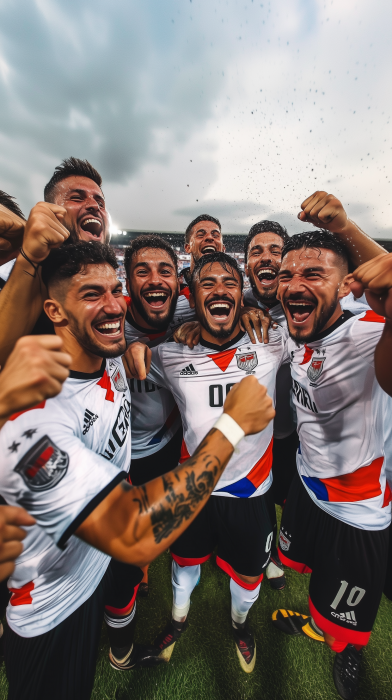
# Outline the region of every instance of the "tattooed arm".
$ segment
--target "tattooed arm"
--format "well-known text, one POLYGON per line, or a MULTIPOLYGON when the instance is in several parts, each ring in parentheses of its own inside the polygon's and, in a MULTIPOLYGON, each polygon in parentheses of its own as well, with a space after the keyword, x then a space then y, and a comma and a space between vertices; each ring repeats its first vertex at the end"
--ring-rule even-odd
MULTIPOLYGON (((76 532, 80 538, 117 559, 140 566, 148 564, 172 544, 190 524, 204 506, 234 451, 232 445, 218 429, 211 429, 192 457, 172 471, 139 487, 131 486, 125 482, 116 487, 85 520, 76 532)), ((265 388, 259 384, 255 377, 249 376, 233 387, 225 401, 224 412, 230 415, 247 434, 254 434, 264 429, 273 418, 275 413, 265 388)))

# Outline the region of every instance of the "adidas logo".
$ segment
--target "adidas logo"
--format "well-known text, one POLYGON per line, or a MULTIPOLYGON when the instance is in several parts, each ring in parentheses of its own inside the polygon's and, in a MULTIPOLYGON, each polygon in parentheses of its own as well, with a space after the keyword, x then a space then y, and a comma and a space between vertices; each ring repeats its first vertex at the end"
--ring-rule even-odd
POLYGON ((195 369, 193 365, 194 364, 190 364, 184 368, 180 371, 180 376, 185 376, 198 375, 198 373, 195 369))
POLYGON ((85 435, 89 430, 97 419, 98 419, 98 416, 87 409, 85 411, 84 418, 83 435, 85 435))
POLYGON ((355 614, 353 610, 350 611, 345 613, 336 613, 332 612, 331 615, 345 622, 349 622, 355 625, 357 625, 355 614))

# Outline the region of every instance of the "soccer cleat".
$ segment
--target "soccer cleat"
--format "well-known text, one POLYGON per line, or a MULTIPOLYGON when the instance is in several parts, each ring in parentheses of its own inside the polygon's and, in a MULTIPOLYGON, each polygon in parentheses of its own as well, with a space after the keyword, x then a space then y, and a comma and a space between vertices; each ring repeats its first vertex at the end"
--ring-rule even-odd
POLYGON ((272 557, 266 569, 266 576, 272 589, 277 590, 283 590, 286 585, 286 581, 284 571, 280 561, 272 557))
POLYGON ((285 633, 292 636, 306 636, 316 641, 324 642, 324 636, 320 635, 313 627, 311 623, 311 617, 286 609, 278 609, 280 610, 275 610, 272 616, 272 623, 276 628, 285 633))
POLYGON ((125 671, 134 668, 138 660, 138 655, 133 644, 130 649, 124 657, 120 659, 116 658, 113 654, 112 649, 109 649, 109 661, 111 666, 116 670, 120 670, 125 671))
POLYGON ((360 666, 362 658, 362 651, 357 651, 353 645, 347 645, 343 652, 336 654, 333 669, 333 677, 336 689, 343 700, 350 700, 354 698, 358 689, 360 666))
POLYGON ((163 662, 169 662, 174 649, 174 646, 188 626, 187 620, 181 623, 172 619, 161 633, 156 639, 152 647, 145 648, 143 652, 139 654, 138 661, 139 665, 146 667, 155 666, 163 662))
POLYGON ((256 658, 256 644, 252 634, 245 625, 232 628, 238 658, 242 669, 246 673, 251 673, 254 669, 256 658))

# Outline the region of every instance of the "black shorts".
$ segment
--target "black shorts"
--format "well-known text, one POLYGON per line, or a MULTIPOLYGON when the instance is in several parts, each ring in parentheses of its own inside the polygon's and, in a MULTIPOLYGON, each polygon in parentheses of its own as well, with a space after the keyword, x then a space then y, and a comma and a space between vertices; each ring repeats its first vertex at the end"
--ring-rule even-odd
POLYGON ((200 513, 180 537, 171 546, 172 558, 182 566, 190 566, 203 563, 211 557, 213 550, 217 547, 217 564, 236 581, 235 572, 245 576, 261 576, 269 561, 273 532, 270 515, 270 500, 273 506, 271 495, 268 491, 265 495, 249 498, 239 498, 216 496, 212 495, 200 513))
POLYGON ((21 637, 7 626, 4 635, 4 649, 6 672, 9 684, 8 700, 89 700, 93 687, 97 657, 105 606, 112 605, 125 607, 129 601, 135 594, 134 588, 143 576, 141 570, 136 567, 112 560, 102 580, 90 598, 61 623, 49 632, 30 638, 21 637))
POLYGON ((283 513, 279 539, 279 554, 283 563, 301 573, 311 573, 309 589, 309 605, 311 614, 319 627, 340 642, 363 645, 368 643, 381 598, 386 574, 389 528, 375 531, 363 530, 346 524, 325 512, 312 501, 298 474, 291 486, 283 513))
POLYGON ((272 466, 273 480, 271 490, 274 500, 277 505, 283 506, 286 500, 291 483, 297 472, 296 457, 299 441, 297 431, 295 431, 285 438, 279 439, 274 438, 273 445, 273 462, 272 466))
POLYGON ((129 474, 128 480, 135 486, 143 484, 168 472, 175 468, 179 463, 183 433, 181 427, 166 445, 162 449, 155 453, 138 459, 132 459, 129 474))
POLYGON ((389 543, 387 565, 387 570, 384 588, 383 593, 392 601, 392 524, 389 528, 390 537, 389 535, 389 543))

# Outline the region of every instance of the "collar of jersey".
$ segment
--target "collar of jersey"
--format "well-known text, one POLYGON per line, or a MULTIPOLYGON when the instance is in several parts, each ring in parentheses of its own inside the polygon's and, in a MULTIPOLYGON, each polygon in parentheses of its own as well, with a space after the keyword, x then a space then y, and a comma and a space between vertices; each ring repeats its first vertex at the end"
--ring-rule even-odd
POLYGON ((336 320, 334 324, 333 324, 325 330, 320 333, 307 344, 311 344, 314 342, 321 340, 329 335, 348 320, 354 316, 354 314, 348 310, 344 310, 341 316, 336 320))
POLYGON ((126 315, 126 319, 129 324, 147 336, 152 335, 158 336, 159 335, 164 335, 166 332, 166 330, 162 331, 158 331, 157 329, 151 329, 145 328, 136 323, 136 322, 131 315, 129 311, 130 310, 127 310, 126 315))
POLYGON ((106 360, 107 359, 103 358, 101 368, 95 372, 91 373, 80 372, 71 370, 69 376, 70 378, 91 380, 95 379, 100 378, 104 375, 106 364, 106 360))
POLYGON ((219 345, 207 342, 201 338, 199 342, 201 346, 221 352, 226 350, 230 348, 237 343, 240 339, 244 337, 246 331, 240 331, 235 338, 232 339, 223 345, 219 345))

